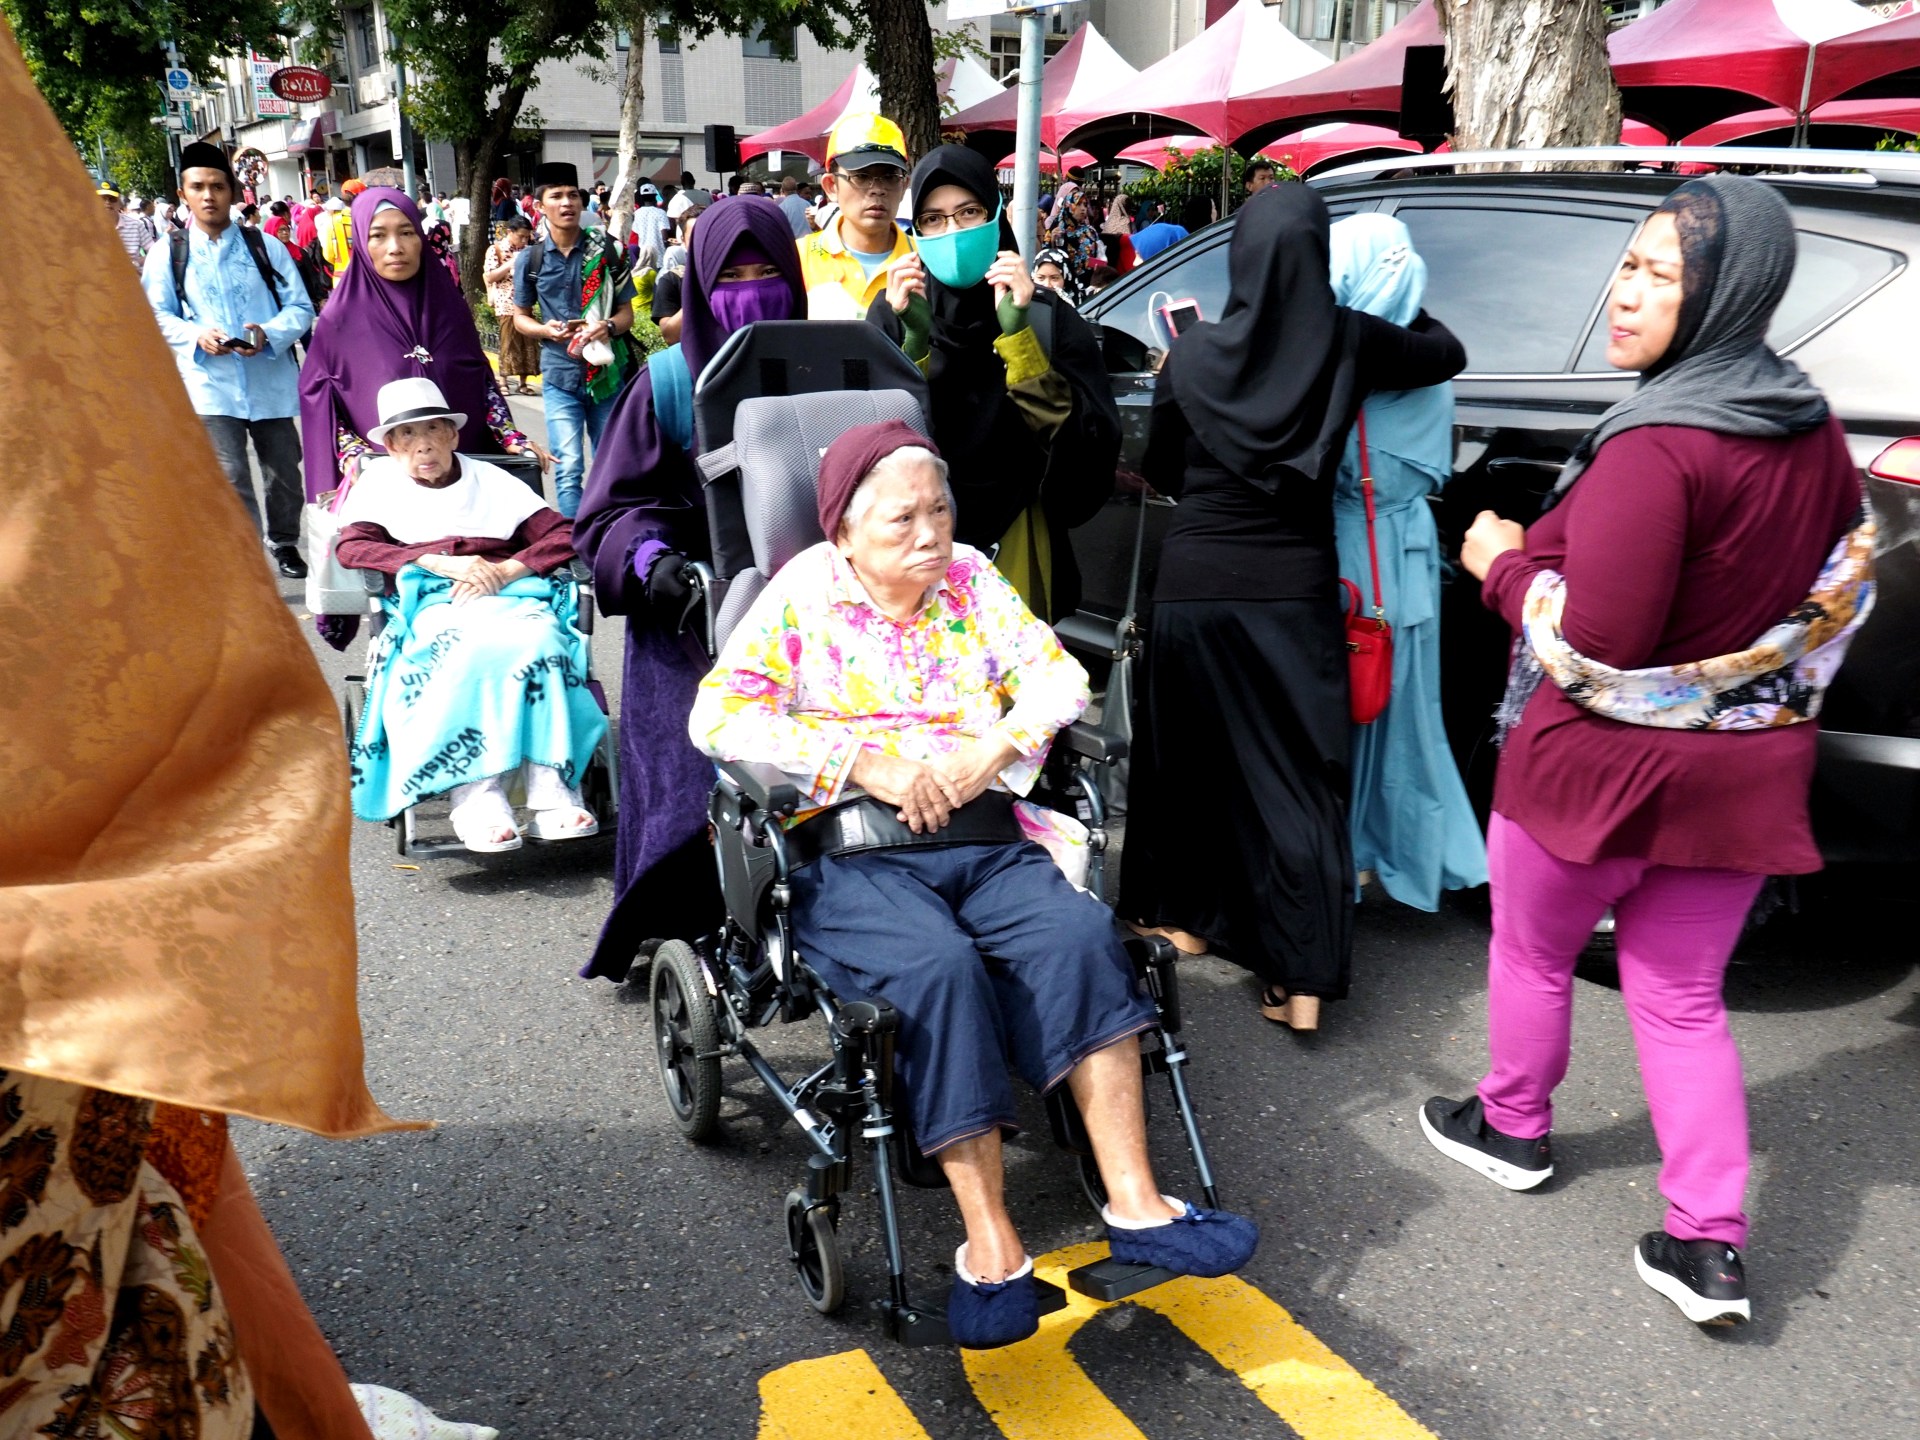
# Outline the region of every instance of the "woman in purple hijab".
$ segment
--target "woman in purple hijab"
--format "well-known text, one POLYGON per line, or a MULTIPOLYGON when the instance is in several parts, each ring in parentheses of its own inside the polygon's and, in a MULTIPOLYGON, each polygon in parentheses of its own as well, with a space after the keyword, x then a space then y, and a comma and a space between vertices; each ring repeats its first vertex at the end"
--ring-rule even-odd
POLYGON ((363 437, 379 422, 377 397, 380 386, 400 378, 423 377, 434 380, 452 410, 469 416, 458 449, 470 455, 542 453, 518 430, 483 349, 467 302, 441 259, 429 251, 428 228, 416 204, 397 189, 370 186, 350 205, 352 258, 316 322, 300 377, 301 424, 306 493, 310 500, 338 488, 368 455, 382 453, 363 437))
MULTIPOLYGON (((725 914, 706 831, 713 767, 688 738, 687 721, 705 665, 696 662, 678 631, 690 594, 679 574, 685 560, 711 556, 704 498, 689 451, 664 432, 656 409, 655 382, 677 372, 680 386, 695 378, 732 332, 754 322, 803 317, 805 293, 791 227, 776 204, 760 196, 723 199, 706 212, 693 234, 684 287, 683 368, 669 355, 642 369, 615 405, 595 458, 574 524, 574 546, 593 569, 600 610, 628 617, 620 718, 620 813, 616 857, 616 898, 584 974, 620 981, 648 939, 711 933, 725 914)), ((690 408, 690 388, 676 402, 682 415, 690 408)))

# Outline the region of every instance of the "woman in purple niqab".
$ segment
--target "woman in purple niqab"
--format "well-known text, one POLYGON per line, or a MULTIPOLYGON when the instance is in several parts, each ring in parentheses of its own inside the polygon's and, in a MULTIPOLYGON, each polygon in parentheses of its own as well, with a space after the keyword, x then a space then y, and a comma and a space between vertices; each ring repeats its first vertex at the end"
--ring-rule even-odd
POLYGON ((458 446, 464 454, 539 453, 518 430, 484 351, 468 304, 444 262, 428 242, 428 227, 414 202, 397 189, 370 186, 351 204, 351 259, 316 322, 299 380, 306 493, 310 500, 335 489, 365 455, 380 452, 363 438, 378 421, 377 397, 380 386, 397 379, 421 376, 435 381, 452 409, 469 417, 458 446), (420 261, 412 277, 396 281, 381 277, 368 251, 368 237, 376 215, 389 208, 400 213, 422 238, 420 261))
MULTIPOLYGON (((705 935, 718 927, 724 911, 706 831, 712 765, 688 739, 687 720, 705 667, 696 663, 676 631, 688 592, 676 579, 683 559, 708 559, 710 548, 704 499, 691 455, 662 430, 654 406, 655 369, 647 365, 618 399, 594 459, 574 526, 575 547, 593 570, 600 610, 628 617, 620 724, 620 815, 617 835, 615 900, 583 975, 622 980, 644 943, 659 937, 705 935)), ((684 291, 682 355, 694 380, 733 331, 755 321, 805 317, 805 299, 798 254, 785 214, 769 199, 749 196, 724 199, 703 214, 693 234, 684 291)))

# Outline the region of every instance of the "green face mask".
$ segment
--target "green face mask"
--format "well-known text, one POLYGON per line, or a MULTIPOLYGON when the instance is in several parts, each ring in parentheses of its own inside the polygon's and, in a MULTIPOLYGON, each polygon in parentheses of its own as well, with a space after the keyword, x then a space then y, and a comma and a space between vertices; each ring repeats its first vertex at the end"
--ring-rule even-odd
POLYGON ((950 230, 941 235, 928 237, 915 236, 914 244, 929 273, 948 289, 965 289, 982 281, 999 252, 1001 206, 997 204, 993 216, 987 223, 968 229, 950 230))

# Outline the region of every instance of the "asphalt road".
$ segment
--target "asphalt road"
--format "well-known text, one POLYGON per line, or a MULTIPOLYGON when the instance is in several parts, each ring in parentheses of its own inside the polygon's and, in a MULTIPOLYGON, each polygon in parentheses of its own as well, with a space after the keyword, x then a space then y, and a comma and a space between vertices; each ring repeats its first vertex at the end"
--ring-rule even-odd
MULTIPOLYGON (((344 1144, 244 1123, 235 1135, 261 1200, 319 1318, 355 1378, 406 1389, 448 1417, 496 1425, 509 1440, 778 1435, 934 1436, 1253 1437, 1365 1440, 1427 1432, 1452 1440, 1575 1436, 1902 1440, 1920 1433, 1920 1101, 1920 996, 1911 875, 1807 886, 1805 909, 1764 926, 1738 957, 1728 990, 1748 1069, 1756 1156, 1749 1263, 1757 1319, 1743 1330, 1700 1332, 1634 1278, 1629 1247, 1661 1219, 1656 1156, 1618 995, 1593 983, 1578 986, 1574 1071, 1558 1096, 1557 1176, 1537 1193, 1509 1194, 1440 1157, 1421 1139, 1414 1111, 1430 1093, 1464 1094, 1484 1064, 1484 905, 1470 896, 1426 916, 1369 893, 1360 916, 1354 998, 1330 1010, 1318 1037, 1296 1037, 1261 1020, 1248 979, 1212 958, 1183 964, 1193 1079, 1227 1203, 1260 1219, 1265 1241, 1242 1278, 1390 1398, 1391 1425, 1360 1394, 1284 1423, 1271 1388, 1289 1383, 1286 1361, 1237 1376, 1162 1314, 1133 1304, 1102 1309, 1065 1348, 1123 1419, 1074 1399, 1057 1358, 1006 1352, 1001 1370, 970 1375, 955 1352, 895 1347, 863 1304, 884 1288, 871 1203, 857 1187, 841 1221, 854 1300, 832 1319, 806 1307, 785 1256, 781 1200, 804 1171, 804 1148, 741 1066, 728 1067, 723 1140, 695 1149, 673 1130, 654 1073, 644 1005, 610 984, 573 978, 610 899, 611 839, 404 865, 386 828, 361 825, 353 849, 369 1076, 392 1114, 436 1120, 433 1132, 344 1144), (843 1403, 820 1394, 811 1360, 864 1351, 885 1379, 843 1403), (887 1411, 889 1386, 915 1421, 835 1423, 887 1411)), ((1092 1240, 1100 1233, 1036 1106, 1011 1155, 1009 1189, 1031 1253, 1092 1240)), ((945 1195, 906 1191, 904 1225, 923 1293, 939 1294, 957 1235, 945 1195)), ((1168 1189, 1189 1189, 1191 1176, 1165 1104, 1156 1106, 1156 1154, 1168 1189)), ((816 1063, 823 1041, 809 1025, 769 1034, 768 1051, 794 1069, 816 1063)), ((617 695, 618 626, 599 636, 600 672, 617 695)), ((314 642, 336 689, 347 664, 314 642)))

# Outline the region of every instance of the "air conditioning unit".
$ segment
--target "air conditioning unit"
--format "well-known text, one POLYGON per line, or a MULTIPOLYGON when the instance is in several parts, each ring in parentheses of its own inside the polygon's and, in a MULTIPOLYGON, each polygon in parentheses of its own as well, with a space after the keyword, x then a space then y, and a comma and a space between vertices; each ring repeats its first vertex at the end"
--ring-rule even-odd
POLYGON ((360 76, 356 88, 357 100, 362 107, 378 106, 392 99, 392 85, 390 75, 384 71, 360 76))

